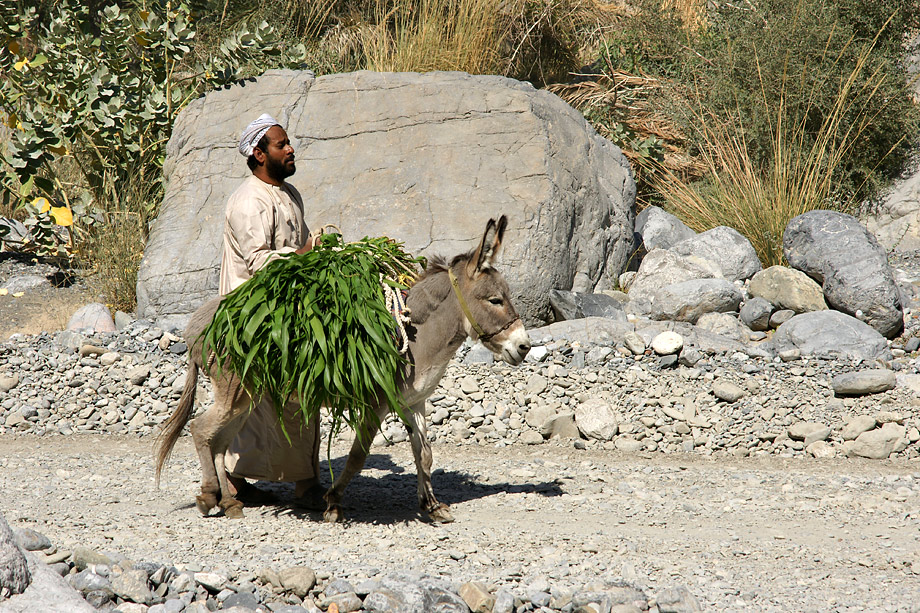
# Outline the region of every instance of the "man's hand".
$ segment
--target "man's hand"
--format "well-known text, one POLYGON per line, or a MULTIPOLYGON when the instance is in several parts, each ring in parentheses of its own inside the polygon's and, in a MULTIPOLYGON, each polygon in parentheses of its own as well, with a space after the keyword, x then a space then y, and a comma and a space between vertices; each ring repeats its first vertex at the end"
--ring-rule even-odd
POLYGON ((320 243, 322 235, 321 229, 318 234, 312 235, 309 237, 305 245, 296 251, 294 252, 299 255, 303 254, 313 249, 316 245, 320 243))

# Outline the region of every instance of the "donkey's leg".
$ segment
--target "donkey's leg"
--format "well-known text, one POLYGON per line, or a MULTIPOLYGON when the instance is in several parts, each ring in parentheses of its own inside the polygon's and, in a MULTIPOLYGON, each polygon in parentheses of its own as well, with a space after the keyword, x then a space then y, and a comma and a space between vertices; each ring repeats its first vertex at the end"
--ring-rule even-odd
POLYGON ((324 497, 327 503, 327 508, 324 514, 324 521, 329 522, 336 522, 344 520, 344 514, 340 505, 345 489, 349 483, 362 469, 366 460, 370 446, 379 429, 380 424, 388 413, 386 406, 375 410, 378 420, 366 424, 362 431, 357 432, 348 456, 345 467, 333 484, 326 493, 324 497))
POLYGON ((416 465, 418 484, 418 498, 420 508, 427 513, 432 522, 439 523, 449 523, 454 521, 448 505, 439 502, 435 497, 431 483, 432 452, 427 435, 427 425, 425 413, 425 402, 423 401, 411 407, 410 414, 411 427, 410 439, 416 465))
POLYGON ((207 515, 211 509, 219 504, 228 517, 242 517, 242 504, 232 496, 226 477, 223 454, 244 423, 249 411, 249 397, 238 383, 235 377, 224 377, 214 382, 214 404, 199 417, 191 421, 190 428, 202 468, 201 495, 196 497, 196 506, 203 515, 207 515))

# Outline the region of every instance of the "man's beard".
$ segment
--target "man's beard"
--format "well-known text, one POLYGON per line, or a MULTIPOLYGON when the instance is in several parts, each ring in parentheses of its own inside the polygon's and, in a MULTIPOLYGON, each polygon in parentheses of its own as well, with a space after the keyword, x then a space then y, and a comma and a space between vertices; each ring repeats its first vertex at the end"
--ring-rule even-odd
POLYGON ((292 162, 289 166, 283 161, 277 162, 268 157, 265 164, 266 173, 271 177, 277 180, 283 180, 293 175, 296 170, 295 166, 292 162))

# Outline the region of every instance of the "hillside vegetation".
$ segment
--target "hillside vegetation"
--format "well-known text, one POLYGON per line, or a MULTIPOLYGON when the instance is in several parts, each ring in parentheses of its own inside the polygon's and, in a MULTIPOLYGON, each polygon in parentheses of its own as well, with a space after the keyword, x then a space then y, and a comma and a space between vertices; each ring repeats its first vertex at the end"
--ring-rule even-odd
POLYGON ((920 5, 916 0, 632 0, 627 4, 579 0, 270 0, 256 4, 239 0, 0 0, 0 114, 2 118, 0 215, 24 222, 31 233, 25 243, 6 238, 5 247, 58 257, 87 267, 116 308, 133 309, 135 280, 147 229, 162 196, 161 165, 174 118, 187 102, 205 91, 275 67, 307 67, 319 74, 357 70, 402 71, 456 70, 509 76, 555 92, 579 109, 600 133, 620 146, 633 163, 640 189, 640 205, 662 204, 698 231, 723 224, 738 228, 752 240, 766 266, 781 261, 782 228, 791 217, 816 207, 851 211, 903 171, 920 136, 920 112, 913 98, 907 60, 917 47, 920 5))

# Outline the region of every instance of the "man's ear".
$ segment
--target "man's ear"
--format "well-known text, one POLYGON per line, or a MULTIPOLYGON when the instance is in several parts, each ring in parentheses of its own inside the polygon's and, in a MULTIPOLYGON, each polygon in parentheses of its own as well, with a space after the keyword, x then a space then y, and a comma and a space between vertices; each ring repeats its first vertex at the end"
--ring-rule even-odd
POLYGON ((265 152, 261 149, 257 147, 255 147, 252 154, 260 166, 264 164, 266 160, 266 156, 265 152))

